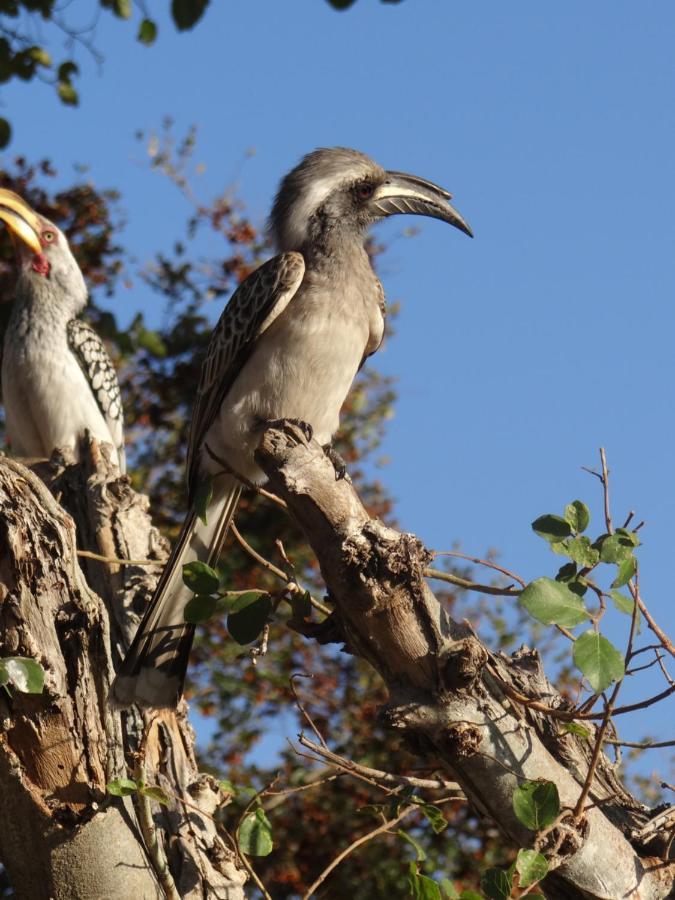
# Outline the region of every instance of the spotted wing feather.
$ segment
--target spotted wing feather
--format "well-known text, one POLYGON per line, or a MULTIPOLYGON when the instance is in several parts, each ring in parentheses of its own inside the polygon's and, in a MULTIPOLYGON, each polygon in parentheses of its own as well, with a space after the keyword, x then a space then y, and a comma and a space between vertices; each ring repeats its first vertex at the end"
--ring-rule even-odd
POLYGON ((293 297, 303 279, 305 267, 302 255, 296 252, 287 252, 272 258, 247 277, 233 294, 214 329, 206 353, 191 422, 187 461, 188 483, 191 494, 196 484, 198 451, 209 428, 217 415, 223 400, 253 348, 256 338, 265 331, 293 297))
POLYGON ((108 426, 112 442, 117 449, 122 473, 126 470, 123 431, 123 411, 120 388, 116 372, 105 346, 96 332, 90 325, 78 319, 71 319, 67 326, 68 343, 86 377, 94 396, 108 426))

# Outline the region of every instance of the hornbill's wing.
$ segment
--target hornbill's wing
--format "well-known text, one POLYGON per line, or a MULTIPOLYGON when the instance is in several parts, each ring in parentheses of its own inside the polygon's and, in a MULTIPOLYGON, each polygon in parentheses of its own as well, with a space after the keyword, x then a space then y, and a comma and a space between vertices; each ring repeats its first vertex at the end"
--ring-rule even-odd
POLYGON ((123 429, 123 411, 119 384, 116 372, 105 346, 96 331, 84 321, 72 318, 67 325, 67 336, 69 345, 85 376, 109 429, 111 441, 117 449, 121 472, 126 472, 123 429))
POLYGON ((304 276, 305 266, 303 256, 297 252, 287 252, 274 257, 261 266, 244 280, 231 297, 213 331, 202 367, 201 376, 193 411, 188 442, 187 465, 188 488, 192 496, 197 485, 198 455, 202 443, 219 410, 225 396, 251 352, 256 340, 283 311, 296 292, 304 276))

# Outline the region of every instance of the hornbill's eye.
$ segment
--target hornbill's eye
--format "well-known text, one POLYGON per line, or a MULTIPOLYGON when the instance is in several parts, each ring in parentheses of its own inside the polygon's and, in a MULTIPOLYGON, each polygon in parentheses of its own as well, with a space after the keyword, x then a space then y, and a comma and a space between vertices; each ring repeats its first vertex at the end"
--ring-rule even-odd
POLYGON ((47 243, 51 243, 55 241, 56 237, 55 232, 47 230, 42 233, 42 239, 47 243))
POLYGON ((374 187, 372 183, 365 181, 360 183, 356 187, 356 191, 358 198, 364 200, 368 199, 373 195, 374 187))

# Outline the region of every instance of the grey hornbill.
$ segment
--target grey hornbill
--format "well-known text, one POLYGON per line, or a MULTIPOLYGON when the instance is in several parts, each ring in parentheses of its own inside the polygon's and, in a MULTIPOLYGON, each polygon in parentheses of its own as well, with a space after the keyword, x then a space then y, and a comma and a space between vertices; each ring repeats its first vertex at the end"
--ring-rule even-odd
POLYGON ((134 703, 154 707, 173 706, 181 694, 194 627, 184 621, 184 609, 192 594, 182 581, 182 565, 197 559, 214 565, 241 492, 241 480, 258 485, 266 479, 253 458, 264 426, 272 420, 293 419, 306 424, 321 445, 328 445, 339 424, 339 413, 354 378, 365 358, 377 350, 383 338, 385 309, 383 292, 364 247, 367 230, 376 221, 394 214, 425 215, 448 222, 471 236, 470 228, 449 202, 450 194, 433 183, 412 175, 385 170, 365 155, 352 149, 336 148, 312 151, 283 179, 273 205, 268 228, 279 253, 251 274, 235 291, 214 329, 203 365, 192 418, 187 457, 187 475, 190 504, 183 528, 111 691, 112 702, 122 706, 134 703), (204 524, 195 511, 195 493, 207 477, 213 478, 213 492, 204 524))
POLYGON ((124 473, 126 468, 123 435, 123 414, 119 385, 113 364, 100 338, 90 326, 75 317, 87 304, 88 293, 83 276, 64 235, 53 223, 36 213, 20 196, 6 189, 0 189, 0 219, 8 226, 18 259, 19 273, 14 302, 4 340, 2 363, 2 392, 5 411, 7 437, 14 453, 21 456, 46 457, 57 447, 68 447, 77 455, 80 440, 87 430, 92 437, 112 445, 112 459, 124 473))

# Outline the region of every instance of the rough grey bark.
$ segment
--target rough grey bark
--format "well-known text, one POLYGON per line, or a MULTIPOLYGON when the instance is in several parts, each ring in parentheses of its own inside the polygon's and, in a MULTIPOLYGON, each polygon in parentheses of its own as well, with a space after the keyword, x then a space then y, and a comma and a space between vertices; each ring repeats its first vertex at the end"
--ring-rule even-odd
MULTIPOLYGON (((561 731, 556 721, 508 698, 508 687, 555 706, 564 702, 547 681, 535 652, 524 649, 512 657, 490 654, 466 625, 453 622, 445 613, 423 578, 429 555, 413 535, 399 533, 369 516, 348 480, 336 481, 334 467, 316 443, 308 443, 300 429, 287 423, 285 429, 269 428, 256 457, 270 479, 271 488, 285 500, 316 554, 336 610, 321 635, 344 641, 348 650, 370 662, 386 681, 390 697, 380 716, 388 726, 406 734, 418 751, 441 759, 478 812, 493 819, 514 846, 532 846, 533 835, 515 819, 511 798, 520 778, 555 781, 563 808, 575 807, 590 763, 588 743, 561 731)), ((620 784, 608 760, 602 757, 589 798, 593 805, 578 828, 570 819, 551 831, 540 848, 556 871, 545 883, 548 897, 649 900, 670 896, 675 866, 663 860, 663 834, 645 845, 637 837, 649 814, 620 784)))
POLYGON ((14 459, 0 458, 0 656, 28 656, 38 661, 47 674, 42 696, 0 691, 0 794, 3 800, 3 822, 0 828, 0 860, 7 869, 17 897, 33 900, 91 898, 215 897, 242 900, 245 875, 211 817, 222 798, 213 779, 198 773, 185 709, 144 719, 137 711, 123 715, 110 709, 106 701, 114 664, 135 627, 160 569, 78 560, 77 547, 115 558, 165 560, 166 547, 148 517, 147 499, 133 492, 126 477, 118 477, 101 448, 91 443, 82 463, 75 466, 57 455, 36 467, 42 479, 14 459), (136 795, 119 800, 106 794, 106 782, 135 774, 168 793, 167 807, 136 795))

